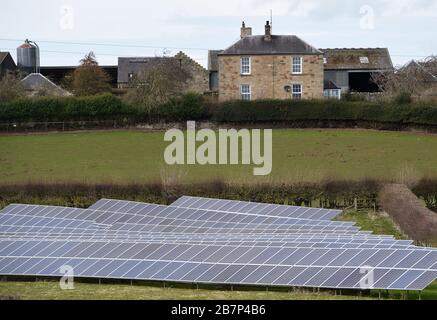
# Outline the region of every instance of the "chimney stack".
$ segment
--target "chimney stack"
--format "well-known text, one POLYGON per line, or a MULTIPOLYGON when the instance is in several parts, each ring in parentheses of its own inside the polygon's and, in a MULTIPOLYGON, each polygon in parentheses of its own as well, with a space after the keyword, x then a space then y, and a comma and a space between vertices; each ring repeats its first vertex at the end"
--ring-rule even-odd
POLYGON ((272 37, 271 30, 271 26, 269 21, 266 21, 265 29, 265 33, 264 40, 267 41, 271 41, 272 37))
POLYGON ((244 20, 242 23, 241 32, 241 39, 246 38, 244 37, 252 36, 252 28, 250 27, 246 27, 244 20))

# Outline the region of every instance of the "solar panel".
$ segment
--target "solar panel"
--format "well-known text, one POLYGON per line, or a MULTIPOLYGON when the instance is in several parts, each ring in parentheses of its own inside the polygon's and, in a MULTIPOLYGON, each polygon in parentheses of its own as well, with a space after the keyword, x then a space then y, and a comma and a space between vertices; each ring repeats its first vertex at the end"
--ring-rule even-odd
MULTIPOLYGON (((225 212, 243 213, 247 214, 275 216, 280 217, 288 217, 322 220, 331 220, 341 213, 341 210, 306 208, 293 206, 268 204, 229 200, 213 199, 183 196, 170 205, 173 206, 187 208, 193 208, 225 212)), ((96 204, 96 206, 103 205, 101 204, 96 204)))
POLYGON ((236 284, 333 288, 362 289, 362 268, 371 268, 375 279, 372 289, 393 289, 422 290, 437 277, 437 250, 414 246, 410 240, 397 240, 388 235, 375 235, 361 230, 350 222, 330 221, 341 211, 203 198, 183 197, 170 206, 166 206, 126 201, 102 199, 87 209, 26 205, 11 205, 0 211, 0 275, 60 277, 60 268, 64 265, 73 266, 75 277, 119 279, 131 279, 218 284, 236 284))

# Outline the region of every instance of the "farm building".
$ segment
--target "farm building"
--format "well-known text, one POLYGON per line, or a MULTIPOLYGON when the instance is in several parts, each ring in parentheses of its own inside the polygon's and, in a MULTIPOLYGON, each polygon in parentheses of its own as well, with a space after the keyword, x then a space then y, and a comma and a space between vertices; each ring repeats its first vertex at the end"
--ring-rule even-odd
MULTIPOLYGON (((61 84, 62 80, 67 76, 72 74, 77 67, 78 66, 41 66, 40 69, 40 73, 49 79, 56 84, 61 84)), ((100 66, 108 75, 110 79, 110 83, 112 87, 117 87, 117 78, 118 66, 100 66)))
POLYGON ((265 35, 257 36, 252 36, 252 28, 247 27, 244 23, 241 29, 241 39, 225 50, 208 50, 208 65, 210 90, 219 94, 221 100, 238 99, 261 99, 276 98, 280 99, 297 98, 317 98, 322 97, 340 99, 342 93, 349 91, 370 93, 379 91, 378 87, 372 80, 372 74, 394 70, 388 48, 370 48, 316 49, 294 35, 273 35, 271 31, 271 25, 267 22, 265 35))
POLYGON ((425 60, 427 61, 419 61, 413 60, 408 63, 397 72, 401 72, 400 73, 412 76, 420 81, 424 86, 429 87, 437 87, 437 58, 436 57, 425 60))
POLYGON ((266 21, 265 35, 252 35, 252 29, 247 27, 243 24, 241 30, 241 39, 223 51, 217 54, 218 58, 219 80, 219 97, 220 101, 239 99, 245 100, 268 99, 310 99, 323 97, 323 53, 294 35, 274 35, 269 21, 266 21))
POLYGON ((372 74, 390 71, 394 70, 390 55, 388 49, 384 48, 361 48, 357 49, 353 48, 343 48, 341 49, 320 49, 324 55, 324 75, 325 80, 330 81, 344 92, 350 91, 359 92, 378 92, 379 88, 372 80, 372 74))
POLYGON ((53 96, 71 96, 72 94, 58 86, 43 75, 39 73, 31 73, 24 78, 21 82, 23 86, 26 91, 28 96, 48 95, 53 96))
POLYGON ((14 72, 17 68, 15 62, 9 52, 0 52, 0 80, 4 76, 9 72, 14 72))
POLYGON ((202 94, 209 91, 209 74, 207 70, 183 52, 180 52, 173 57, 118 57, 118 88, 128 88, 131 82, 134 78, 143 76, 155 68, 162 68, 163 72, 167 72, 167 68, 165 66, 171 65, 172 68, 180 68, 186 75, 185 80, 184 91, 190 91, 202 94))

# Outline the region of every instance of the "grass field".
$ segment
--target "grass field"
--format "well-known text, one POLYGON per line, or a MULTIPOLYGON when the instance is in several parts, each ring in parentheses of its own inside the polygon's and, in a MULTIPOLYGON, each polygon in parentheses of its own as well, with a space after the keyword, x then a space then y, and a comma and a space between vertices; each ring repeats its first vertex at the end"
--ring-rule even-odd
POLYGON ((163 141, 163 132, 115 131, 109 132, 58 133, 26 135, 0 135, 0 183, 33 182, 63 182, 70 181, 94 183, 99 182, 138 182, 175 180, 189 182, 216 179, 232 182, 244 181, 257 182, 291 182, 296 181, 315 182, 325 179, 360 179, 364 178, 397 179, 401 176, 428 177, 437 177, 437 135, 400 132, 389 132, 358 130, 321 130, 278 129, 273 132, 273 170, 270 176, 256 179, 252 175, 253 166, 167 166, 163 160, 163 152, 168 143, 163 141))
POLYGON ((103 284, 75 283, 75 290, 61 290, 58 282, 54 281, 41 282, 0 282, 0 296, 24 299, 40 299, 44 300, 67 299, 116 299, 137 300, 141 299, 152 300, 162 299, 169 300, 175 299, 190 300, 297 300, 322 299, 326 300, 341 299, 370 299, 370 297, 365 298, 357 296, 336 296, 330 293, 316 293, 273 291, 251 291, 212 290, 204 289, 180 288, 144 285, 114 284, 103 284))
MULTIPOLYGON (((301 290, 288 292, 284 290, 257 290, 253 289, 240 291, 236 290, 232 291, 230 289, 224 290, 202 289, 185 288, 180 285, 176 285, 172 286, 168 284, 166 288, 161 285, 122 284, 95 284, 75 282, 75 286, 73 290, 61 290, 57 281, 40 281, 36 282, 0 282, 0 298, 7 298, 29 300, 66 300, 70 299, 89 300, 161 300, 171 300, 175 299, 182 300, 347 300, 378 299, 378 292, 372 291, 370 295, 366 296, 359 296, 358 294, 344 293, 341 296, 338 290, 336 295, 333 291, 319 292, 321 293, 301 290)), ((437 281, 421 293, 421 299, 426 300, 437 300, 437 281)), ((388 295, 383 291, 382 299, 402 299, 401 292, 395 291, 391 291, 388 295)), ((407 298, 413 300, 419 299, 418 292, 409 292, 407 298)))

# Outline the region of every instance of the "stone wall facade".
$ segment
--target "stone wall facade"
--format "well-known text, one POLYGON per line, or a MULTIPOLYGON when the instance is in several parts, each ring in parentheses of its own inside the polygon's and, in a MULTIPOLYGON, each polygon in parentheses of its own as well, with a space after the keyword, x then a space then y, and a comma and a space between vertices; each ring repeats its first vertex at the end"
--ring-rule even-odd
POLYGON ((290 91, 285 88, 294 84, 302 84, 302 99, 319 99, 323 98, 324 65, 323 58, 323 54, 317 55, 301 55, 302 59, 302 74, 292 74, 292 55, 251 55, 251 75, 242 75, 240 71, 240 60, 241 56, 231 56, 227 55, 219 56, 219 101, 237 100, 241 100, 241 85, 245 84, 251 86, 251 100, 264 99, 291 99, 292 95, 290 91))
POLYGON ((179 61, 180 65, 190 76, 185 83, 183 90, 185 92, 192 92, 200 94, 203 94, 209 91, 209 72, 202 66, 183 52, 180 52, 174 57, 179 61))

